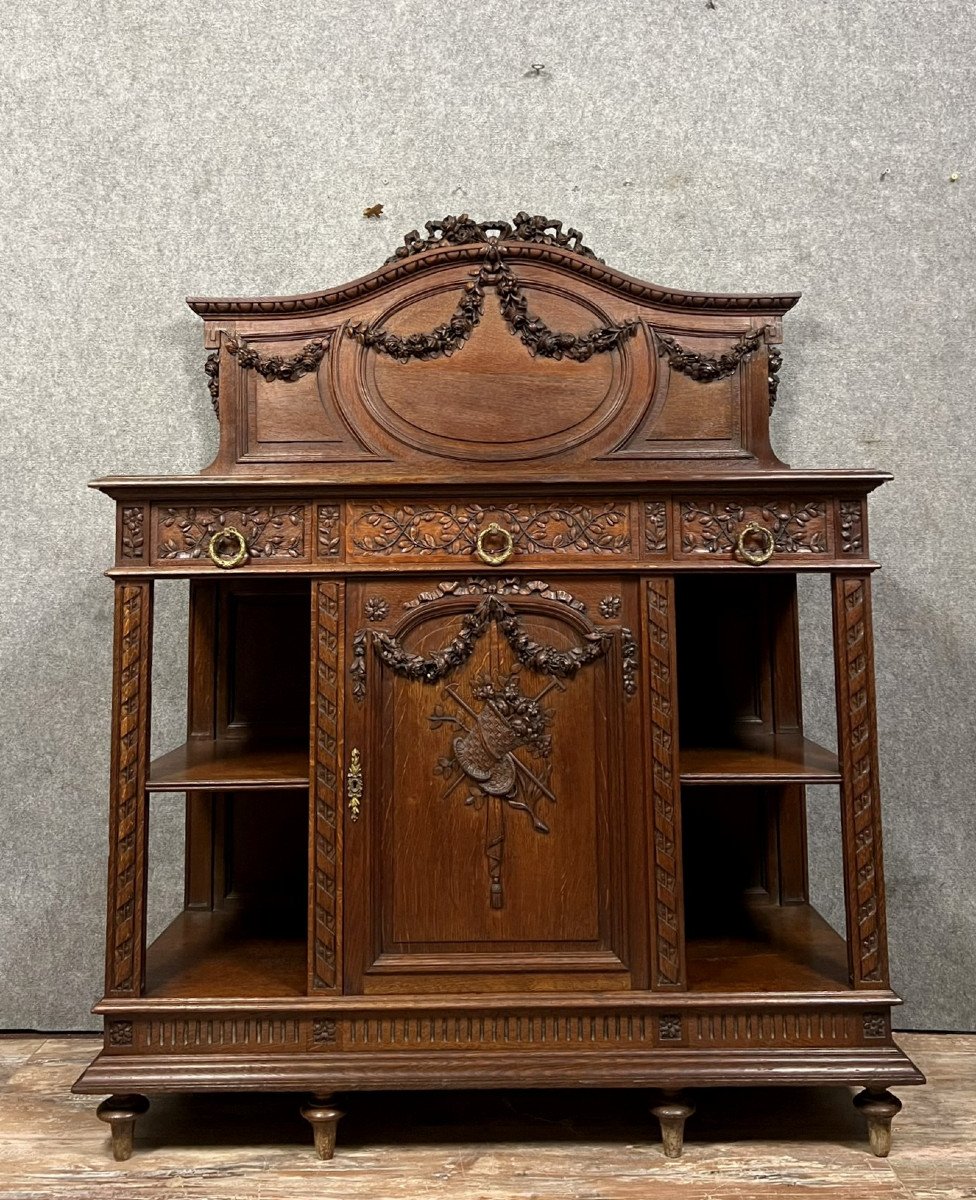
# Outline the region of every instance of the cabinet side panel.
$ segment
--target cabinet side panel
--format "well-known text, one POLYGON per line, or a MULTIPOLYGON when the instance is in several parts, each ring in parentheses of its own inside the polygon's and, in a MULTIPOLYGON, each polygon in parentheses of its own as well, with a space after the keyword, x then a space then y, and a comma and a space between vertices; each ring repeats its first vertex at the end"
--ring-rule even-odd
POLYGON ((114 676, 109 845, 108 909, 106 952, 106 996, 130 996, 141 994, 144 980, 146 889, 146 857, 148 825, 145 784, 148 766, 153 590, 152 581, 116 584, 115 596, 114 676))
POLYGON ((888 987, 888 976, 873 663, 873 638, 870 604, 870 581, 868 575, 838 575, 833 582, 833 608, 838 714, 838 742, 842 767, 841 804, 849 962, 854 987, 888 987))
POLYGON ((341 808, 340 683, 342 676, 339 629, 342 583, 316 580, 312 592, 312 675, 311 679, 312 769, 310 863, 310 914, 309 992, 341 992, 341 853, 342 831, 341 808))
POLYGON ((660 576, 647 581, 646 657, 649 667, 649 706, 651 723, 650 772, 651 817, 648 823, 650 835, 649 850, 652 926, 652 985, 654 989, 682 989, 685 985, 682 879, 681 874, 681 819, 678 758, 677 683, 675 644, 675 590, 673 576, 660 576))

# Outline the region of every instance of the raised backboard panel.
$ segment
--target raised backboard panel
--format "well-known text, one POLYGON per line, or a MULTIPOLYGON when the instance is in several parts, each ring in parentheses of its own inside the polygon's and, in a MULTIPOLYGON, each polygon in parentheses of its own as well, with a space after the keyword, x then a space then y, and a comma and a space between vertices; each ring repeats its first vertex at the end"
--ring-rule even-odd
POLYGON ((640 477, 661 460, 747 460, 758 466, 778 465, 768 446, 768 416, 775 387, 782 316, 797 296, 716 296, 676 292, 630 278, 606 268, 572 231, 564 234, 559 223, 519 214, 514 223, 474 223, 464 217, 429 223, 427 239, 413 233, 385 267, 347 286, 302 297, 189 301, 207 323, 207 342, 215 349, 208 367, 221 418, 221 450, 211 471, 307 475, 328 464, 330 478, 351 478, 369 461, 373 477, 437 481, 457 476, 489 478, 503 468, 508 478, 531 477, 541 466, 582 478, 640 477))

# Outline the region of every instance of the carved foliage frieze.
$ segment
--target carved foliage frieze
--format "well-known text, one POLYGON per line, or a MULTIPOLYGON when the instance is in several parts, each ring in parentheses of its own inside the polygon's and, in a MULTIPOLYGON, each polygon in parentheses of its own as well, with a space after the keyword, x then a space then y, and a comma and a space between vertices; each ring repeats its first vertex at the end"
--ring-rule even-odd
POLYGON ((771 533, 774 552, 784 554, 826 554, 828 550, 827 507, 825 501, 781 501, 741 502, 737 500, 703 500, 682 501, 681 508, 681 551, 687 554, 734 554, 738 537, 746 524, 753 522, 763 525, 771 533))
POLYGON ((657 987, 673 987, 681 984, 679 900, 679 824, 680 820, 676 762, 677 734, 672 694, 674 676, 673 603, 674 584, 670 577, 648 580, 648 631, 651 714, 651 758, 653 809, 652 847, 653 851, 653 910, 656 946, 653 964, 653 982, 657 987))
POLYGON ((245 540, 248 559, 269 559, 277 557, 305 558, 305 509, 303 505, 246 506, 235 510, 212 507, 163 507, 156 512, 156 559, 161 560, 184 560, 207 559, 211 540, 229 527, 237 529, 245 540))
POLYGON ((320 504, 317 511, 317 538, 318 554, 320 558, 330 558, 339 556, 341 552, 340 519, 340 507, 336 504, 320 504))
POLYGON ((667 554, 667 504, 664 500, 646 501, 644 507, 644 548, 646 553, 652 555, 667 554))
POLYGON ((858 500, 841 500, 839 504, 839 519, 842 553, 852 555, 859 555, 863 553, 864 547, 862 502, 858 500))
POLYGON ((421 558, 433 555, 475 556, 478 533, 493 520, 503 525, 511 535, 516 553, 561 556, 592 555, 611 556, 627 553, 632 548, 631 513, 627 502, 597 500, 584 503, 557 500, 499 505, 377 502, 362 506, 350 505, 349 542, 354 554, 421 558))
POLYGON ((132 560, 140 560, 144 558, 145 545, 144 526, 145 509, 142 505, 124 506, 121 513, 120 558, 132 560))
POLYGON ((339 886, 341 831, 339 783, 339 617, 340 603, 338 582, 318 581, 314 584, 315 687, 313 912, 311 982, 312 990, 330 990, 339 986, 340 896, 339 886))

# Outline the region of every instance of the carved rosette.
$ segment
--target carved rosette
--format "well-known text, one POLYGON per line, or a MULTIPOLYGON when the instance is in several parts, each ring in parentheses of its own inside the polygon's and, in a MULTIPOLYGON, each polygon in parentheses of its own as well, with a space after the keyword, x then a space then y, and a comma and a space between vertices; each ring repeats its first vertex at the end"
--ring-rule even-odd
POLYGON ((146 837, 144 784, 148 752, 148 706, 152 610, 152 586, 151 582, 117 584, 116 593, 114 736, 109 845, 109 907, 107 992, 111 995, 132 995, 141 987, 144 914, 144 884, 146 837))
POLYGON ((312 991, 333 990, 339 986, 340 903, 339 872, 341 837, 338 754, 340 664, 338 629, 340 605, 340 584, 317 580, 313 586, 315 646, 314 678, 316 682, 315 705, 314 812, 313 948, 310 983, 312 991))
POLYGON ((490 506, 475 504, 396 504, 379 502, 365 506, 350 506, 350 544, 359 555, 382 555, 423 558, 432 555, 475 556, 478 533, 493 520, 500 524, 511 534, 516 552, 543 555, 620 555, 630 551, 632 543, 630 506, 626 502, 600 501, 584 504, 554 501, 490 506))
POLYGON ((267 505, 247 507, 234 510, 209 507, 174 507, 160 509, 156 516, 156 556, 158 560, 184 560, 207 559, 211 539, 229 527, 235 527, 245 539, 249 559, 265 559, 284 557, 302 560, 305 556, 305 510, 303 505, 267 505))
POLYGON ((775 552, 785 554, 826 554, 828 550, 826 502, 773 501, 761 503, 743 503, 734 500, 686 501, 681 504, 681 551, 686 554, 731 554, 735 552, 738 535, 747 523, 754 522, 763 525, 771 534, 775 552))
POLYGON ((839 745, 842 764, 842 816, 848 896, 848 941, 855 986, 887 986, 888 981, 875 715, 869 579, 862 576, 837 576, 834 580, 834 614, 839 723, 839 745))
POLYGON ((106 1030, 106 1039, 108 1046, 115 1048, 130 1047, 133 1043, 133 1023, 128 1020, 114 1020, 107 1023, 106 1030))
POLYGON ((337 1022, 335 1018, 322 1018, 313 1020, 312 1025, 312 1042, 319 1045, 324 1044, 335 1044, 337 1040, 337 1022))
POLYGON ((682 1019, 680 1014, 661 1014, 658 1019, 659 1040, 664 1041, 680 1041, 682 1037, 682 1019))
POLYGON ((649 665, 651 706, 651 761, 653 804, 652 856, 653 862, 653 904, 655 939, 653 981, 656 988, 680 987, 683 981, 679 903, 680 875, 680 815, 677 778, 677 733, 672 695, 673 682, 675 678, 674 617, 673 611, 674 581, 669 576, 647 581, 649 665))
POLYGON ((888 1021, 885 1013, 868 1013, 863 1016, 862 1026, 865 1039, 885 1039, 888 1035, 888 1021))

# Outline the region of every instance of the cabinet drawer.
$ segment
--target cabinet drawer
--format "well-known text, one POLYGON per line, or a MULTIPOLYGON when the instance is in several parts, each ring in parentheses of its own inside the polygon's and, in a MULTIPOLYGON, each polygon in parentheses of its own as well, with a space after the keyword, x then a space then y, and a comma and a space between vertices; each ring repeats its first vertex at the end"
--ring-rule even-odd
POLYGON ((279 566, 286 562, 309 562, 306 505, 284 502, 270 505, 230 504, 219 506, 153 506, 151 513, 151 561, 161 566, 197 563, 201 566, 245 569, 266 566, 279 566))
POLYGON ((779 500, 763 498, 744 499, 736 497, 705 497, 680 500, 678 506, 678 556, 704 556, 756 565, 801 556, 827 557, 831 555, 831 502, 825 499, 802 499, 779 500))
POLYGON ((353 562, 392 560, 400 562, 517 564, 532 558, 561 561, 585 558, 624 560, 637 555, 634 504, 628 499, 587 498, 508 502, 386 501, 347 504, 346 561, 353 562))

